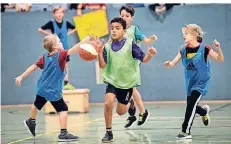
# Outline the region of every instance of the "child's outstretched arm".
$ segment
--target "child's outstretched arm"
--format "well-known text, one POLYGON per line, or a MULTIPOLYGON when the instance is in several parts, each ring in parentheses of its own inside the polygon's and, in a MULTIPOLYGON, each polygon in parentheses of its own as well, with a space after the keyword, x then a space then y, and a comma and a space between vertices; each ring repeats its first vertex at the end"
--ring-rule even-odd
POLYGON ((35 64, 32 65, 22 74, 16 78, 15 77, 16 80, 15 81, 16 85, 21 86, 21 81, 24 79, 37 69, 39 67, 35 64))
POLYGON ((79 46, 83 43, 82 42, 81 40, 80 42, 76 44, 71 48, 68 50, 67 55, 73 54, 77 52, 77 50, 81 47, 79 46))
POLYGON ((180 52, 179 51, 175 58, 171 61, 166 61, 164 64, 166 67, 171 68, 175 66, 181 59, 182 57, 180 52))
POLYGON ((133 40, 132 49, 132 54, 133 58, 142 62, 145 63, 149 62, 153 56, 157 53, 157 50, 155 48, 151 47, 149 47, 147 54, 144 53, 141 48, 134 43, 134 42, 133 40))
POLYGON ((92 36, 88 36, 86 37, 81 41, 73 46, 73 47, 68 50, 67 55, 73 54, 77 52, 77 51, 80 47, 81 44, 85 42, 87 42, 93 39, 95 37, 92 36))
POLYGON ((209 53, 209 57, 210 56, 215 60, 219 62, 223 62, 224 61, 224 57, 220 46, 220 43, 216 40, 213 41, 214 46, 217 50, 217 52, 213 51, 213 49, 210 49, 209 53))
POLYGON ((145 63, 149 62, 153 56, 157 54, 157 50, 155 48, 151 47, 150 46, 146 55, 145 55, 142 62, 145 63))
POLYGON ((138 41, 139 40, 143 41, 145 45, 150 46, 152 43, 153 42, 157 40, 157 36, 153 35, 148 38, 146 37, 145 36, 140 30, 137 26, 135 29, 135 37, 138 41))
POLYGON ((156 41, 157 40, 157 36, 153 35, 148 38, 144 37, 143 41, 147 46, 148 44, 148 46, 152 44, 152 42, 156 41))

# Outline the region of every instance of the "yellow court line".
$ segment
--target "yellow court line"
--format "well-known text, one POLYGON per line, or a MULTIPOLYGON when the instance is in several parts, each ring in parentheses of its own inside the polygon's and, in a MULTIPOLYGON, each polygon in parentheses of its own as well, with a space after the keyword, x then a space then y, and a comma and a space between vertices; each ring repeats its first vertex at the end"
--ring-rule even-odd
MULTIPOLYGON (((93 120, 81 123, 80 123, 75 127, 79 127, 77 126, 84 124, 88 124, 99 121, 104 119, 104 117, 100 118, 98 118, 93 120)), ((13 144, 19 142, 20 142, 34 138, 35 137, 29 136, 31 137, 28 137, 17 140, 7 143, 9 144, 13 144)), ((43 133, 36 135, 36 137, 43 136, 43 135, 47 135, 58 132, 59 130, 58 131, 56 130, 54 131, 43 133)), ((115 117, 119 115, 115 114, 112 116, 115 117)))

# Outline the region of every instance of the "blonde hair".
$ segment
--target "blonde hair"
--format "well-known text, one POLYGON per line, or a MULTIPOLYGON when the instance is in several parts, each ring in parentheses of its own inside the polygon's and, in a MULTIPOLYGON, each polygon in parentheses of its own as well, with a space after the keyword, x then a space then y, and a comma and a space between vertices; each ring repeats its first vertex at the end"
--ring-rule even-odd
POLYGON ((186 28, 189 33, 197 37, 197 39, 202 39, 202 38, 204 35, 205 34, 200 26, 196 24, 189 24, 187 25, 186 25, 182 28, 186 28))
POLYGON ((43 46, 47 51, 52 52, 54 47, 55 47, 55 46, 57 42, 57 36, 53 34, 52 34, 45 36, 43 40, 43 46))

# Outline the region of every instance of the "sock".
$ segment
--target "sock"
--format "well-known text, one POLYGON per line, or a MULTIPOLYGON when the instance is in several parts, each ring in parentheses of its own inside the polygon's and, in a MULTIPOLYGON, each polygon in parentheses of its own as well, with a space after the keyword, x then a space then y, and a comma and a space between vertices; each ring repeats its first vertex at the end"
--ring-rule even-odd
POLYGON ((133 100, 131 98, 130 104, 131 102, 130 108, 129 106, 128 112, 130 116, 131 117, 135 116, 136 112, 136 108, 133 100))
POLYGON ((130 107, 134 108, 135 106, 134 101, 131 97, 130 103, 130 107))
POLYGON ((110 128, 106 128, 106 132, 112 132, 112 129, 110 128))
POLYGON ((140 113, 140 115, 143 115, 145 113, 140 113))
POLYGON ((67 83, 68 85, 68 81, 64 80, 64 87, 67 83))
POLYGON ((29 119, 33 122, 35 122, 35 119, 31 119, 31 118, 29 119))
POLYGON ((67 132, 67 129, 61 129, 61 133, 67 132))

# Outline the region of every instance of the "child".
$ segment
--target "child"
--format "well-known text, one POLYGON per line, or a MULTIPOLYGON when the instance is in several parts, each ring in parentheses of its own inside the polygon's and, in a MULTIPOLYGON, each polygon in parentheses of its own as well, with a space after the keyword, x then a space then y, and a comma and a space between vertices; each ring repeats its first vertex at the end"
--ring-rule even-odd
MULTIPOLYGON (((67 57, 71 54, 75 53, 80 46, 81 42, 75 45, 69 50, 62 50, 63 48, 62 44, 59 38, 55 35, 51 34, 44 37, 43 44, 44 48, 49 52, 43 55, 36 63, 32 65, 21 75, 17 77, 15 82, 17 85, 21 85, 21 81, 31 74, 34 71, 39 68, 44 70, 38 81, 36 98, 31 108, 31 114, 29 119, 24 121, 25 126, 27 127, 30 133, 34 136, 36 136, 35 131, 36 124, 35 121, 38 110, 41 110, 44 105, 45 105, 47 101, 50 101, 53 106, 59 115, 61 132, 58 137, 58 141, 73 141, 79 138, 68 133, 67 128, 67 114, 68 108, 62 97, 62 85, 65 74, 65 65, 67 57)), ((87 38, 82 41, 83 42, 87 40, 87 38)))
MULTIPOLYGON (((120 9, 120 15, 126 22, 126 33, 125 35, 126 37, 134 39, 135 42, 139 47, 142 40, 146 45, 151 45, 152 42, 158 39, 157 38, 155 35, 153 35, 148 38, 147 39, 137 26, 131 25, 131 23, 134 17, 135 10, 130 6, 122 6, 120 9)), ((137 124, 139 126, 145 124, 150 114, 147 110, 145 110, 141 96, 138 90, 134 87, 133 90, 133 97, 135 101, 138 106, 140 112, 139 116, 139 120, 137 124)), ((133 124, 133 123, 137 121, 137 119, 135 115, 136 111, 136 108, 132 99, 131 100, 131 105, 128 111, 129 115, 130 115, 127 119, 127 123, 125 126, 125 128, 130 128, 133 124)))
POLYGON ((148 53, 145 55, 142 51, 133 41, 133 39, 125 38, 123 37, 125 33, 126 29, 126 22, 121 18, 115 18, 110 21, 112 43, 110 42, 106 43, 103 51, 101 50, 98 57, 99 65, 103 70, 103 74, 104 82, 107 83, 104 112, 106 127, 106 133, 102 141, 105 142, 110 142, 113 140, 112 127, 112 114, 115 97, 118 101, 116 110, 119 115, 122 115, 126 113, 129 105, 128 104, 130 100, 133 91, 132 89, 138 85, 139 85, 140 77, 139 61, 146 63, 151 59, 154 54, 156 54, 156 50, 153 48, 149 48, 148 53))
POLYGON ((182 134, 177 135, 177 139, 190 139, 192 138, 190 130, 196 113, 200 115, 205 126, 209 124, 210 120, 209 115, 209 106, 205 105, 202 107, 198 105, 199 102, 202 96, 205 96, 207 92, 210 79, 210 66, 208 60, 208 56, 212 57, 215 61, 222 62, 224 59, 220 46, 220 43, 216 40, 212 41, 214 45, 218 52, 214 52, 212 48, 208 45, 203 44, 202 41, 203 32, 199 25, 193 24, 189 24, 182 28, 182 31, 185 45, 178 53, 176 57, 171 61, 167 61, 163 64, 169 68, 174 67, 181 59, 184 67, 186 84, 187 98, 187 104, 184 121, 182 125, 182 134))
MULTIPOLYGON (((63 44, 65 50, 67 50, 70 48, 68 44, 68 36, 72 34, 76 31, 75 26, 74 26, 68 21, 63 20, 64 14, 64 8, 60 6, 61 7, 58 7, 53 10, 53 14, 55 18, 55 20, 50 21, 41 27, 38 31, 43 34, 47 35, 51 34, 46 30, 50 30, 52 33, 52 34, 56 34, 59 38, 63 44), (70 29, 71 29, 71 31, 67 31, 70 29)), ((68 90, 72 90, 76 88, 75 87, 71 85, 68 81, 68 75, 69 73, 68 68, 68 64, 67 62, 66 64, 66 69, 67 73, 64 79, 64 89, 68 90)), ((68 63, 70 60, 70 58, 68 55, 67 60, 68 63)))

